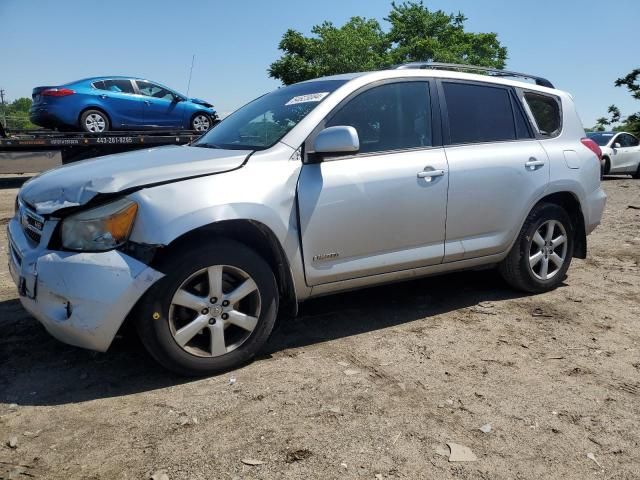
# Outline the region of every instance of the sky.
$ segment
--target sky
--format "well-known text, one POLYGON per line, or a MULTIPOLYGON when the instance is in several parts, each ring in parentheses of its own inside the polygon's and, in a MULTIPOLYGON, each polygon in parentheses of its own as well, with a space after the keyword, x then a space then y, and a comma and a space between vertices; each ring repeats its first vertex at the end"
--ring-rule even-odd
MULTIPOLYGON (((390 0, 326 0, 310 2, 302 0, 164 0, 91 2, 83 0, 0 0, 0 85, 10 100, 31 94, 33 86, 56 85, 91 76, 110 75, 145 76, 186 94, 192 55, 195 59, 189 95, 211 101, 224 116, 255 97, 278 87, 281 83, 268 77, 267 68, 280 54, 277 44, 288 27, 309 35, 312 26, 327 20, 339 26, 354 15, 378 19, 386 30, 384 18, 390 9, 390 0)), ((425 6, 453 13, 460 11, 468 17, 467 30, 477 32, 496 32, 500 41, 508 48, 507 68, 546 77, 558 88, 572 93, 585 126, 593 126, 597 118, 605 115, 609 104, 616 104, 625 116, 640 110, 640 102, 633 100, 626 89, 614 87, 613 81, 640 66, 637 34, 640 15, 640 0, 619 0, 612 2, 589 0, 426 0, 425 6)))

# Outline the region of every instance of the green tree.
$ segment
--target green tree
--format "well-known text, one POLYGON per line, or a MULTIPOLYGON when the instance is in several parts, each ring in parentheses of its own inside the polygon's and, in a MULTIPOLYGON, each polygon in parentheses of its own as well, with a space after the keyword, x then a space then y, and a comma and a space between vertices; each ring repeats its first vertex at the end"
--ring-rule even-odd
POLYGON ((0 106, 0 119, 3 120, 6 118, 6 127, 13 130, 35 128, 35 126, 29 120, 29 112, 32 102, 31 98, 23 97, 15 100, 7 105, 0 106))
POLYGON ((338 27, 329 22, 314 26, 309 37, 293 29, 288 30, 283 36, 278 47, 284 52, 279 59, 272 63, 268 71, 270 76, 280 80, 286 85, 322 76, 359 71, 368 71, 386 68, 394 64, 415 61, 434 61, 470 64, 503 68, 507 57, 507 48, 501 45, 495 33, 471 33, 464 30, 465 17, 462 13, 448 14, 441 10, 431 11, 421 2, 411 1, 400 4, 392 3, 392 8, 386 20, 390 23, 390 30, 385 33, 377 20, 354 16, 342 26, 338 27))
MULTIPOLYGON (((612 125, 621 122, 619 125, 612 126, 614 131, 625 131, 640 136, 640 112, 635 113, 622 120, 620 110, 615 105, 611 105, 608 109, 608 113, 611 114, 611 118, 606 125, 612 125)), ((633 70, 624 77, 619 78, 613 83, 617 87, 621 87, 626 86, 633 98, 640 100, 640 84, 638 78, 640 75, 640 67, 633 70)), ((596 128, 599 126, 601 118, 597 120, 596 128)))

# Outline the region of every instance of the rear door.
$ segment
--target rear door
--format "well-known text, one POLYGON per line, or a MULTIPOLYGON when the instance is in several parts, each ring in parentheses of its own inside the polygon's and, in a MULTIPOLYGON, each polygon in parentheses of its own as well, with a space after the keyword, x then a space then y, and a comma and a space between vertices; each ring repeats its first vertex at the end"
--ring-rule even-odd
POLYGON ((176 128, 182 126, 182 118, 184 103, 178 101, 178 97, 172 92, 164 87, 148 81, 140 80, 136 80, 138 93, 143 96, 144 122, 145 126, 150 127, 176 128))
POLYGON ((518 98, 510 87, 478 82, 443 80, 438 82, 443 112, 445 150, 449 166, 449 188, 446 227, 445 262, 497 254, 507 249, 519 229, 534 199, 539 198, 549 182, 550 168, 546 153, 534 136, 518 98))
POLYGON ((110 118, 113 126, 118 127, 129 127, 137 125, 141 122, 143 114, 142 104, 137 97, 131 80, 127 79, 105 79, 99 81, 93 82, 93 86, 96 90, 95 94, 99 97, 96 101, 103 106, 110 118))
POLYGON ((444 252, 444 235, 447 193, 447 163, 440 141, 439 117, 435 116, 432 99, 436 94, 432 83, 425 81, 398 81, 367 87, 338 107, 319 128, 341 125, 353 126, 358 132, 361 150, 356 154, 325 158, 321 161, 304 165, 299 179, 298 198, 302 243, 307 284, 314 285, 441 263, 444 252))

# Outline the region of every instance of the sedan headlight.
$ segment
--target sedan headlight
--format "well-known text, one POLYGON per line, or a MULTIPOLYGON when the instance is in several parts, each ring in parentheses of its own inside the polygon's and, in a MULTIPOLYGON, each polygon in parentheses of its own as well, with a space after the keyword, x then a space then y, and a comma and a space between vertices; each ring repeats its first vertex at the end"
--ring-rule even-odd
POLYGON ((136 203, 126 198, 122 198, 114 202, 73 215, 65 219, 62 224, 61 233, 63 247, 71 250, 86 251, 103 251, 115 248, 127 241, 134 222, 138 207, 136 203))

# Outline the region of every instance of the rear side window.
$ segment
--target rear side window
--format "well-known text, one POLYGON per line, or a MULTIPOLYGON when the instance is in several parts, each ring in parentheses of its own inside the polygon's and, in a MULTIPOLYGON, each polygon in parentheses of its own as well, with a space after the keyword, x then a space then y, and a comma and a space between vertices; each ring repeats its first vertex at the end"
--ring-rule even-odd
POLYGON ((530 109, 536 123, 541 134, 547 136, 555 136, 560 133, 561 125, 561 117, 560 108, 557 100, 552 97, 531 93, 525 93, 525 99, 530 109))
POLYGON ((517 136, 509 90, 502 88, 463 83, 443 82, 443 86, 448 114, 450 137, 451 144, 477 143, 499 141, 515 140, 517 136))
POLYGON ((110 91, 116 93, 124 93, 133 94, 134 92, 133 87, 130 81, 125 79, 116 79, 112 80, 105 80, 92 83, 95 88, 102 90, 110 91))
POLYGON ((326 123, 326 127, 342 125, 352 126, 357 130, 360 142, 360 153, 367 153, 421 147, 432 146, 431 107, 428 82, 417 81, 386 84, 369 89, 350 100, 326 123))

